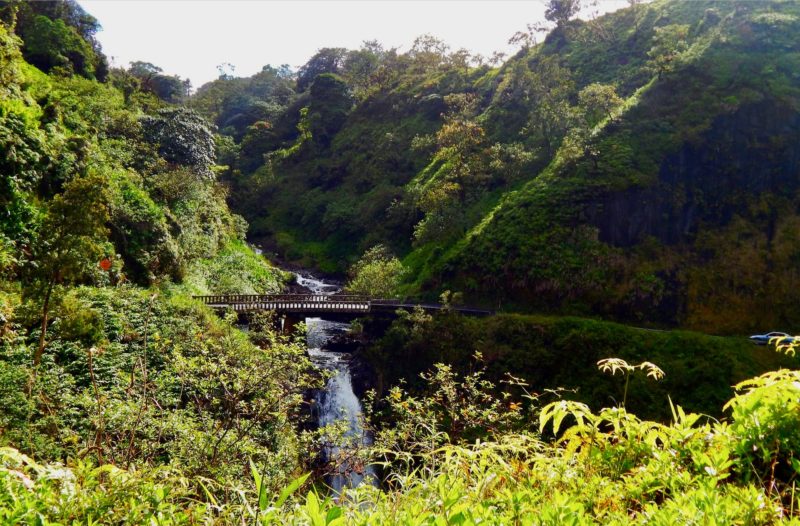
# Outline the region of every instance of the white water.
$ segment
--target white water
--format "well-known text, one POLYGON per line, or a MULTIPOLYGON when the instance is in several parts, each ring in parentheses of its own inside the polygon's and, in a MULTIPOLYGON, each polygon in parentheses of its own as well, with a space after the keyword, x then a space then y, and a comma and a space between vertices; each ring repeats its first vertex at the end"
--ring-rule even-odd
MULTIPOLYGON (((333 460, 339 466, 336 473, 331 475, 328 482, 336 496, 345 488, 358 486, 366 477, 374 484, 376 480, 374 468, 335 460, 347 458, 348 451, 371 444, 369 436, 363 430, 360 419, 362 411, 360 402, 353 390, 350 370, 348 363, 340 354, 325 350, 326 343, 335 335, 347 331, 349 324, 316 318, 306 318, 308 351, 312 361, 318 366, 331 371, 332 375, 324 388, 317 393, 315 401, 317 406, 318 424, 320 428, 340 421, 345 421, 346 430, 342 443, 328 446, 325 450, 326 460, 333 460)), ((316 294, 333 294, 341 289, 337 286, 312 277, 296 274, 298 284, 306 287, 316 294)))
POLYGON ((300 285, 309 289, 315 294, 333 294, 338 292, 342 289, 338 285, 324 282, 324 281, 317 279, 310 275, 304 275, 299 273, 295 273, 297 283, 300 285))

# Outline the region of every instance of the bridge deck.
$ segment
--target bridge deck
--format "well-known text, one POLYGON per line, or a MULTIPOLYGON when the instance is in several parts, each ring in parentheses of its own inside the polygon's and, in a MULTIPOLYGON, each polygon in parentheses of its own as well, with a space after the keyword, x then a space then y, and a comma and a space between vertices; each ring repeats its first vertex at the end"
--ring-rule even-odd
MULTIPOLYGON (((418 303, 387 299, 377 299, 364 296, 352 295, 290 294, 280 294, 276 295, 216 295, 196 296, 194 297, 214 309, 225 309, 230 308, 237 312, 246 312, 272 310, 277 312, 307 314, 341 313, 346 314, 390 313, 400 309, 411 309, 420 307, 427 311, 443 310, 444 306, 440 304, 418 303)), ((490 311, 466 307, 450 307, 464 314, 481 316, 491 314, 490 311)))

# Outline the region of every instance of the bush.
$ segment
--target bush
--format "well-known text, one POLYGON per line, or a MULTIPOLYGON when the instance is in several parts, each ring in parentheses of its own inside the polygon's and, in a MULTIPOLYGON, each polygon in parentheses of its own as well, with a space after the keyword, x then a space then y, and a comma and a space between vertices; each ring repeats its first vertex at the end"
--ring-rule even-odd
POLYGON ((733 439, 733 449, 738 458, 737 468, 745 481, 758 480, 775 487, 780 493, 788 490, 792 481, 800 474, 800 459, 795 457, 800 450, 800 378, 800 372, 782 369, 736 384, 738 394, 725 405, 731 410, 730 432, 733 439))
POLYGON ((174 466, 192 477, 210 477, 221 483, 232 484, 249 471, 250 458, 268 471, 271 488, 276 488, 297 469, 301 453, 293 426, 304 392, 312 382, 310 365, 303 346, 275 336, 263 350, 249 342, 246 335, 213 315, 206 308, 169 289, 145 291, 125 287, 114 289, 77 288, 56 312, 43 368, 33 377, 28 346, 18 340, 4 341, 0 353, 0 367, 3 379, 1 404, 9 409, 0 445, 10 444, 47 462, 89 455, 99 463, 112 462, 122 467, 174 466))
POLYGON ((158 110, 155 115, 142 117, 142 122, 146 140, 158 146, 160 155, 169 162, 193 168, 201 178, 213 181, 214 175, 211 169, 216 159, 214 135, 208 122, 196 112, 187 108, 175 107, 158 110))
POLYGON ((406 270, 400 261, 389 252, 387 248, 382 245, 377 245, 365 253, 362 257, 350 270, 350 280, 345 287, 347 291, 356 294, 360 294, 377 298, 390 298, 395 297, 406 270))

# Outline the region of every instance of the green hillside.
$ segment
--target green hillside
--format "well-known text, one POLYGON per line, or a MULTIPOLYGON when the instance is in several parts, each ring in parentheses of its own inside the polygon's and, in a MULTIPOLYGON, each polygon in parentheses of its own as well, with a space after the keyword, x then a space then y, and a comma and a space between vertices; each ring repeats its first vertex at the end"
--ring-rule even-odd
POLYGON ((436 296, 444 289, 461 290, 470 302, 516 309, 600 314, 621 319, 683 326, 721 333, 790 326, 796 318, 797 204, 797 40, 798 8, 795 2, 659 1, 636 5, 589 22, 568 21, 549 33, 543 43, 526 45, 505 64, 492 66, 430 38, 420 38, 407 54, 368 46, 356 51, 322 50, 305 68, 318 74, 279 116, 254 123, 245 134, 227 177, 233 181, 233 206, 251 221, 251 233, 286 258, 340 273, 375 243, 387 244, 409 267, 404 294, 436 296))
MULTIPOLYGON (((246 222, 227 208, 226 191, 216 177, 215 129, 196 112, 166 103, 126 69, 102 69, 106 59, 93 37, 98 22, 73 1, 42 3, 0 2, 0 361, 0 524, 55 524, 49 512, 19 511, 22 501, 14 498, 18 471, 9 467, 24 453, 44 463, 80 463, 114 473, 140 469, 167 474, 176 468, 198 479, 235 480, 249 460, 274 469, 273 485, 277 490, 292 479, 302 460, 296 428, 303 391, 314 384, 303 346, 282 339, 256 345, 258 330, 250 338, 232 326, 235 318, 222 320, 190 296, 194 294, 282 292, 287 275, 253 252, 244 241, 246 222), (244 420, 250 427, 231 433, 232 426, 244 420)), ((147 515, 133 511, 99 519, 105 524, 147 522, 147 515)), ((91 516, 102 517, 104 507, 96 501, 91 516)))
MULTIPOLYGON (((424 34, 404 53, 371 40, 358 49, 322 48, 298 70, 268 65, 252 77, 235 77, 221 64, 219 78, 193 91, 190 81, 143 60, 113 67, 96 37, 101 25, 77 0, 0 0, 0 525, 381 525, 800 524, 800 412, 799 338, 754 335, 755 346, 742 333, 792 330, 799 313, 800 215, 800 1, 629 0, 630 7, 590 20, 578 19, 581 0, 547 0, 545 24, 514 35, 515 56, 484 58, 424 34), (264 294, 303 290, 271 260, 334 274, 350 273, 344 293, 440 302, 391 311, 391 302, 355 320, 340 312, 342 297, 316 298, 338 312, 295 325, 296 308, 275 312, 214 311, 193 295, 264 294), (452 308, 462 302, 499 311, 452 308)), ((219 2, 216 8, 250 14, 251 4, 219 2)), ((196 23, 189 4, 175 25, 196 23)), ((153 9, 161 17, 161 4, 138 3, 129 9, 153 9)))

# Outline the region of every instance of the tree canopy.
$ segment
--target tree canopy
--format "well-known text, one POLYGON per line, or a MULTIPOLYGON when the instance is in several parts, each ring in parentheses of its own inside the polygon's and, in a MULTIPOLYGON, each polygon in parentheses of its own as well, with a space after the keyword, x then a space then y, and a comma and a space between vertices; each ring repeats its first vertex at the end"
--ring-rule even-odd
POLYGON ((323 74, 338 74, 347 56, 347 49, 343 48, 322 48, 305 64, 298 69, 297 76, 297 91, 302 92, 312 85, 317 76, 323 74))
POLYGON ((546 19, 561 26, 577 15, 582 7, 582 0, 548 0, 546 4, 545 15, 546 19))
POLYGON ((345 287, 349 292, 379 298, 394 298, 397 294, 400 283, 406 270, 400 261, 384 246, 376 245, 367 251, 362 257, 350 270, 350 279, 345 287))
POLYGON ((158 147, 159 153, 169 162, 193 168, 199 176, 211 180, 214 176, 211 170, 216 158, 214 134, 206 120, 193 110, 180 107, 172 107, 159 110, 153 115, 144 116, 141 121, 145 132, 145 139, 158 147))
POLYGON ((15 32, 22 38, 24 44, 22 49, 25 59, 46 72, 56 68, 63 73, 71 73, 100 80, 105 80, 108 70, 107 60, 94 36, 100 28, 99 22, 89 14, 74 0, 56 0, 44 2, 17 2, 4 0, 0 3, 0 7, 15 13, 12 17, 16 20, 15 32))

